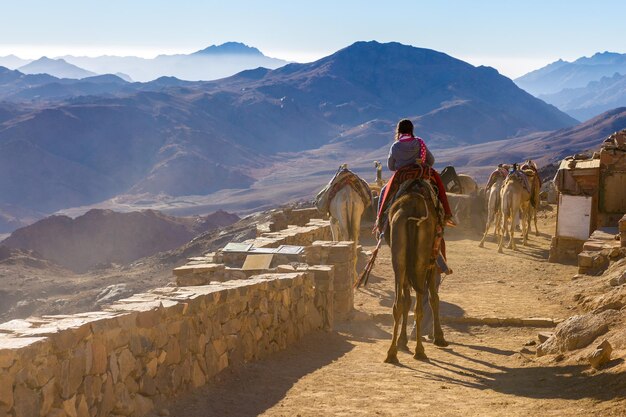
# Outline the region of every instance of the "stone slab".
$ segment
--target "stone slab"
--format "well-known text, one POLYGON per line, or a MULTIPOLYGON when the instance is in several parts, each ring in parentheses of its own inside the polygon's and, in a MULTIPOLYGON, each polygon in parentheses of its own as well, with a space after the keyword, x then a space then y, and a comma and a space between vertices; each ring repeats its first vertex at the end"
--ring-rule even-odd
POLYGON ((269 269, 274 256, 273 254, 256 254, 254 255, 249 255, 247 256, 241 269, 245 271, 248 270, 258 270, 260 271, 269 269))

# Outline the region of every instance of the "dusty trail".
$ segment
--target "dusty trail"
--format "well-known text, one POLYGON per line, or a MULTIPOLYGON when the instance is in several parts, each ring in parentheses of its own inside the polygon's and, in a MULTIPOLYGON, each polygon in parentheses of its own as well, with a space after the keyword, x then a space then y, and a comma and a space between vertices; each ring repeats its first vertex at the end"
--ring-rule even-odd
MULTIPOLYGON (((410 353, 399 353, 400 367, 382 363, 390 341, 391 323, 389 317, 393 294, 393 281, 388 248, 383 248, 367 289, 359 291, 355 298, 355 307, 362 312, 355 321, 340 323, 332 334, 320 332, 308 336, 292 347, 265 360, 223 373, 216 382, 165 405, 173 416, 192 417, 219 415, 242 416, 265 415, 269 416, 370 415, 393 416, 524 416, 536 414, 546 416, 573 416, 594 413, 604 416, 626 416, 626 371, 622 362, 605 371, 591 374, 586 364, 546 364, 535 359, 533 347, 524 348, 524 343, 536 338, 537 328, 446 325, 444 331, 451 346, 444 349, 425 343, 428 362, 415 361, 410 353)), ((545 262, 552 219, 544 220, 540 226, 545 234, 530 239, 531 246, 516 253, 496 254, 496 243, 488 243, 485 249, 477 248, 477 240, 450 235, 449 252, 455 273, 442 283, 443 315, 482 317, 540 317, 563 318, 576 313, 565 299, 566 288, 577 268, 545 262)))

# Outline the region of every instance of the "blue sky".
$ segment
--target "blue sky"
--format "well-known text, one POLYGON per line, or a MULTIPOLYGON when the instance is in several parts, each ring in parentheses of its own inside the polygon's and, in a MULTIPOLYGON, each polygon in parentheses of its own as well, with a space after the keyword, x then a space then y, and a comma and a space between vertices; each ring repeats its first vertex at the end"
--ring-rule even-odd
POLYGON ((395 41, 442 51, 475 64, 492 65, 508 76, 517 76, 560 58, 569 60, 601 51, 626 52, 625 37, 618 19, 626 15, 626 1, 498 0, 381 1, 329 0, 296 1, 258 0, 195 1, 129 0, 19 0, 2 3, 0 18, 0 56, 11 54, 31 58, 69 54, 94 56, 104 54, 153 56, 162 53, 186 53, 228 41, 240 41, 259 48, 267 55, 295 61, 310 61, 329 54, 358 40, 395 41))

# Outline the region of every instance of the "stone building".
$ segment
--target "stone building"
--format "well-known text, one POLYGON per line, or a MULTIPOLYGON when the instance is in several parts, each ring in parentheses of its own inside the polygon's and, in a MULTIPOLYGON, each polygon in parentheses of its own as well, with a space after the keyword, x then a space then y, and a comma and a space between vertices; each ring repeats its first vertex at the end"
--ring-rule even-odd
POLYGON ((611 135, 602 143, 600 151, 594 153, 591 157, 583 155, 565 158, 561 163, 554 180, 558 191, 557 224, 550 251, 550 262, 573 260, 585 249, 609 249, 614 246, 620 247, 619 240, 614 238, 619 234, 618 223, 626 211, 626 129, 611 135))

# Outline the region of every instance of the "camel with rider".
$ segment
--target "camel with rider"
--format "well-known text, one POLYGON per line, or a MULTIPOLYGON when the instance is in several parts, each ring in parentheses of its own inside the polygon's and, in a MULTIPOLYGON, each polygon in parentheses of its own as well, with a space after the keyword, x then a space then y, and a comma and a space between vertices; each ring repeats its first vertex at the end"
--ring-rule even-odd
POLYGON ((437 200, 429 186, 423 180, 414 180, 415 185, 409 188, 407 192, 393 202, 388 211, 389 229, 388 242, 391 248, 392 263, 395 276, 395 296, 393 308, 394 324, 392 340, 385 362, 398 364, 397 349, 408 350, 407 322, 411 303, 411 288, 416 292, 415 316, 416 330, 416 346, 414 358, 423 360, 427 358, 421 341, 422 299, 426 291, 429 291, 429 301, 433 316, 433 330, 434 344, 438 346, 447 346, 440 323, 438 290, 435 278, 435 258, 433 254, 438 252, 437 246, 440 241, 442 219, 438 218, 438 210, 435 204, 437 200))

